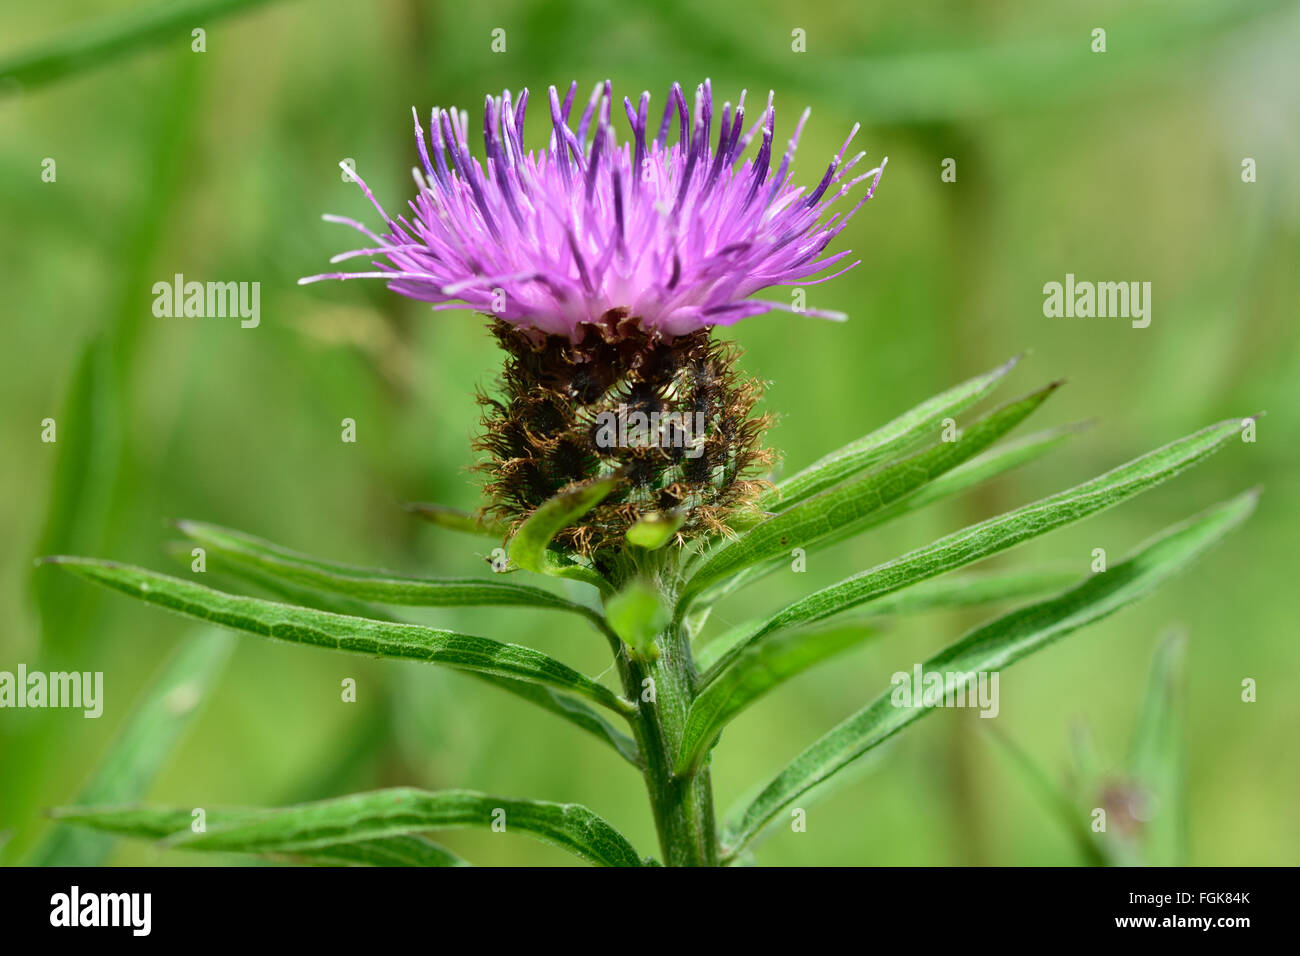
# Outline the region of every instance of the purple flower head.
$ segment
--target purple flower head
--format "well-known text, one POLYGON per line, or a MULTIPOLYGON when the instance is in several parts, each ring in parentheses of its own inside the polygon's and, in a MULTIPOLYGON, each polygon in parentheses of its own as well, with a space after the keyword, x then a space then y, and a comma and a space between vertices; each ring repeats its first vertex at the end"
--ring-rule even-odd
MULTIPOLYGON (((771 94, 757 121, 746 127, 743 91, 737 105, 724 104, 714 147, 712 90, 708 80, 696 89, 693 110, 674 83, 656 133, 648 125, 649 93, 643 93, 637 106, 623 99, 631 140, 618 144, 611 118, 613 95, 609 80, 597 85, 574 129, 570 124, 576 82, 562 101, 553 86, 549 92, 552 131, 545 151, 526 152, 521 138, 529 92, 486 99, 483 129, 486 157, 482 163, 469 154, 469 115, 457 109, 432 109, 428 139, 415 116, 415 133, 424 173, 414 170, 419 190, 407 216, 389 217, 360 177, 353 176, 384 219, 387 231, 377 234, 355 220, 326 215, 326 220, 348 224, 367 237, 370 245, 333 257, 332 262, 372 255, 375 271, 327 273, 299 280, 384 278, 391 290, 441 309, 471 307, 513 324, 579 340, 583 325, 610 315, 636 317, 643 327, 670 338, 791 305, 748 298, 769 286, 814 284, 843 273, 857 261, 826 276, 849 252, 823 253, 873 191, 886 164, 852 175, 865 153, 843 160, 856 126, 812 191, 794 184, 790 165, 809 110, 800 117, 775 174, 771 171, 775 115, 771 94), (867 179, 871 184, 848 213, 829 213, 829 207, 867 179), (743 158, 754 139, 759 139, 755 156, 743 158), (676 143, 667 143, 676 124, 676 143)), ((842 320, 841 314, 808 309, 807 314, 842 320)))

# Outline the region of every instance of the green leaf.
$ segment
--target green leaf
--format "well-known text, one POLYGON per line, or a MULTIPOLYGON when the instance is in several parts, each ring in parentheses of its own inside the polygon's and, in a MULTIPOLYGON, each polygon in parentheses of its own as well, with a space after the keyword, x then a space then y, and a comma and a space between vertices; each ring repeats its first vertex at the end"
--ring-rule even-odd
MULTIPOLYGON (((1034 571, 982 572, 953 575, 915 585, 868 604, 856 612, 837 616, 833 622, 811 625, 798 631, 805 634, 812 627, 855 627, 862 622, 878 622, 894 616, 1020 600, 1062 590, 1078 582, 1079 572, 1071 569, 1043 569, 1034 571)), ((735 626, 703 647, 695 658, 697 667, 706 671, 729 649, 748 637, 761 626, 762 620, 751 620, 735 626)))
MULTIPOLYGON (((978 673, 1000 670, 1080 628, 1101 619, 1141 597, 1204 552, 1230 530, 1242 523, 1254 511, 1257 495, 1252 490, 1170 530, 1121 563, 1061 595, 1009 613, 978 628, 922 665, 922 671, 945 674, 945 694, 974 679, 978 673)), ((888 691, 807 748, 759 793, 727 828, 728 857, 749 843, 764 826, 802 794, 826 780, 849 763, 933 709, 922 701, 910 707, 895 706, 888 691)))
MULTIPOLYGON (((78 804, 118 803, 141 799, 191 723, 201 704, 223 670, 234 642, 230 635, 216 630, 195 636, 183 643, 134 705, 98 767, 76 798, 78 804)), ((106 836, 55 827, 27 858, 27 866, 94 866, 102 864, 113 846, 106 836)))
POLYGON ((945 418, 952 417, 988 394, 1019 361, 1017 356, 998 367, 931 398, 880 428, 820 459, 809 467, 777 484, 762 500, 762 507, 768 510, 786 510, 799 502, 839 483, 932 434, 945 418))
POLYGON ((189 810, 129 808, 73 808, 56 811, 57 818, 116 832, 158 838, 162 829, 182 820, 182 826, 167 830, 169 846, 195 850, 269 854, 314 853, 354 843, 427 831, 479 826, 487 829, 502 819, 507 833, 516 830, 562 848, 588 862, 607 866, 640 866, 643 862, 626 838, 593 811, 579 805, 512 799, 463 790, 429 792, 410 788, 393 788, 272 810, 236 812, 228 817, 215 810, 209 817, 206 833, 189 831, 189 810))
MULTIPOLYGON (((1090 426, 1089 422, 1048 429, 1020 439, 1001 444, 939 476, 910 495, 870 515, 860 523, 831 533, 808 546, 809 551, 824 549, 845 539, 897 519, 943 499, 963 492, 974 486, 1042 456, 1072 436, 1090 426)), ((788 565, 788 555, 781 556, 748 568, 704 591, 695 604, 710 604, 788 565)))
MULTIPOLYGON (((439 845, 421 836, 408 834, 375 838, 283 853, 269 852, 260 855, 270 858, 284 858, 324 865, 431 866, 468 866, 466 862, 439 845)), ((194 808, 150 808, 127 806, 89 806, 54 809, 51 816, 62 823, 73 824, 106 834, 156 840, 161 840, 191 831, 194 808)), ((204 809, 205 826, 226 826, 245 823, 262 818, 274 811, 254 809, 204 809)))
POLYGON ((180 521, 176 525, 185 535, 205 548, 235 562, 252 566, 273 577, 281 578, 294 584, 366 601, 409 606, 526 606, 567 610, 589 617, 598 617, 593 610, 536 587, 488 579, 439 579, 406 577, 380 569, 371 569, 330 562, 308 556, 243 533, 200 522, 180 521))
POLYGON ((43 559, 109 587, 192 618, 283 641, 381 657, 432 662, 462 670, 522 680, 572 693, 625 714, 634 707, 606 688, 565 665, 531 648, 414 624, 372 620, 230 594, 140 568, 86 558, 56 557, 43 559))
POLYGON ((1184 725, 1183 710, 1183 671, 1186 641, 1182 633, 1173 633, 1162 641, 1152 662, 1148 685, 1132 743, 1128 764, 1129 775, 1145 792, 1143 797, 1152 807, 1151 818, 1145 822, 1142 835, 1142 860, 1148 866, 1179 866, 1185 863, 1186 850, 1184 725))
POLYGON ((855 627, 829 629, 816 632, 793 632, 777 636, 747 649, 693 701, 689 711, 674 769, 676 776, 693 775, 701 766, 725 725, 740 711, 777 686, 826 659, 856 646, 879 633, 877 629, 860 625, 855 627))
MULTIPOLYGON (((618 753, 634 765, 640 767, 642 762, 638 747, 633 739, 613 726, 597 711, 576 699, 535 683, 497 675, 466 671, 467 675, 537 705, 611 745, 618 753)), ((233 561, 222 552, 213 550, 208 556, 209 574, 214 570, 226 571, 266 589, 291 604, 313 606, 332 613, 377 620, 401 621, 383 609, 337 593, 312 591, 262 570, 259 566, 233 561)), ((592 612, 593 620, 604 624, 599 615, 592 612)), ((190 563, 189 551, 183 553, 185 564, 190 563)), ((618 638, 612 637, 615 647, 618 638)))
POLYGON ((793 548, 805 547, 829 535, 857 532, 873 515, 917 491, 922 486, 980 452, 1028 416, 1059 387, 1059 381, 995 410, 964 429, 956 441, 940 442, 922 452, 891 463, 847 484, 824 491, 754 527, 736 540, 713 551, 696 570, 681 593, 679 608, 688 607, 691 599, 712 584, 730 577, 745 568, 790 553, 793 548))
MULTIPOLYGON (((1176 441, 1080 485, 951 534, 927 546, 863 572, 814 593, 790 605, 764 623, 731 654, 774 631, 819 621, 926 579, 972 563, 1027 540, 1106 509, 1159 484, 1209 456, 1243 429, 1243 420, 1235 419, 1219 423, 1176 441)), ((725 657, 711 669, 716 672, 727 663, 725 657)))
POLYGON ((479 516, 453 508, 429 503, 412 502, 405 506, 406 510, 434 525, 447 529, 473 535, 504 539, 507 529, 505 525, 487 520, 479 516))
POLYGON ((518 566, 530 571, 580 580, 608 591, 610 586, 601 575, 592 569, 577 564, 550 549, 551 542, 558 533, 573 524, 610 494, 624 478, 621 471, 610 475, 574 485, 539 506, 509 541, 509 556, 518 566))
POLYGON ((641 516, 634 524, 629 527, 625 535, 629 543, 648 550, 656 550, 667 544, 684 522, 686 515, 685 510, 680 509, 673 511, 641 516))
POLYGON ((605 607, 607 622, 614 631, 639 657, 654 659, 658 657, 659 650, 655 643, 655 639, 669 623, 670 616, 657 590, 648 582, 639 578, 629 581, 618 593, 607 599, 605 607))

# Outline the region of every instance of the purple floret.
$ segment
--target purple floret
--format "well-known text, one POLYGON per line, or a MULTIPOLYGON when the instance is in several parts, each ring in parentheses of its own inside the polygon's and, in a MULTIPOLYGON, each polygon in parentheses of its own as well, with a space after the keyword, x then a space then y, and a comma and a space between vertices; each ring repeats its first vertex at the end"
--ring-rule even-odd
MULTIPOLYGON (((796 311, 787 303, 748 298, 770 286, 815 284, 847 271, 856 261, 828 275, 850 252, 823 253, 874 190, 886 163, 848 178, 866 154, 844 160, 854 129, 813 191, 795 185, 789 167, 809 111, 802 114, 775 173, 771 169, 775 114, 771 95, 758 121, 745 128, 744 92, 737 106, 723 105, 715 148, 712 144, 713 102, 708 80, 696 89, 693 110, 675 83, 653 140, 648 138, 649 93, 643 93, 637 106, 623 98, 632 140, 618 144, 611 119, 611 82, 597 85, 574 130, 569 124, 576 82, 561 101, 554 86, 549 92, 552 133, 545 151, 526 152, 521 139, 529 92, 486 99, 484 119, 485 162, 470 157, 468 113, 433 108, 428 138, 415 117, 415 131, 423 172, 409 214, 391 219, 359 176, 351 174, 382 216, 388 230, 379 235, 357 221, 328 215, 326 220, 348 224, 369 238, 370 245, 333 257, 332 262, 372 255, 375 271, 327 273, 299 280, 383 278, 394 292, 444 308, 473 308, 519 326, 579 339, 582 323, 595 323, 613 310, 669 337, 779 309, 796 311), (848 213, 829 213, 829 207, 867 179, 871 183, 848 213), (761 136, 755 157, 742 159, 752 141, 761 136), (677 142, 667 144, 676 118, 677 142)), ((805 314, 838 319, 840 314, 804 308, 805 314)))

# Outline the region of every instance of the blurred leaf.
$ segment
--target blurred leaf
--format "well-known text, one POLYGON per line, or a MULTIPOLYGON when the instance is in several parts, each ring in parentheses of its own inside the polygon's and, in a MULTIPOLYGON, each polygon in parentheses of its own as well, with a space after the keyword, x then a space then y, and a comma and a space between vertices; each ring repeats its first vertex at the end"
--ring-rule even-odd
POLYGON ((230 819, 213 810, 206 832, 190 832, 188 810, 121 807, 60 809, 56 818, 131 836, 158 837, 161 827, 183 823, 169 832, 168 846, 187 849, 251 853, 298 854, 330 850, 341 845, 426 831, 470 827, 490 828, 496 820, 502 820, 507 831, 517 830, 559 847, 593 864, 611 866, 640 866, 643 861, 623 835, 596 814, 581 805, 510 799, 464 790, 431 792, 397 787, 275 810, 237 811, 230 819))
POLYGON ((607 688, 532 648, 413 624, 378 621, 228 594, 189 582, 127 565, 75 557, 53 557, 44 560, 142 600, 203 621, 283 641, 381 657, 438 663, 458 669, 523 680, 571 692, 624 714, 632 707, 607 688))
POLYGON ((1186 640, 1181 633, 1173 633, 1160 643, 1152 663, 1148 685, 1132 743, 1128 766, 1131 779, 1145 791, 1144 800, 1150 810, 1149 818, 1142 822, 1142 859, 1147 866, 1180 866, 1186 863, 1186 839, 1184 759, 1183 672, 1186 640))
MULTIPOLYGON (((1169 530, 1128 559, 1062 595, 1006 614, 980 627, 922 664, 922 672, 945 674, 945 694, 981 672, 999 671, 1087 624, 1093 623, 1139 598, 1199 556, 1253 512, 1258 495, 1251 490, 1169 530)), ((803 751, 729 825, 726 840, 729 856, 749 843, 773 817, 809 789, 826 780, 844 766, 933 709, 922 701, 910 707, 895 706, 888 691, 803 751)))
POLYGON ((807 546, 827 536, 857 532, 876 513, 911 494, 931 480, 983 450, 1037 409, 1060 385, 1055 382, 1019 400, 1000 407, 963 429, 956 441, 940 441, 928 449, 885 466, 849 483, 820 493, 771 518, 705 557, 682 591, 678 607, 687 607, 691 599, 709 586, 745 568, 807 546))
POLYGON ((432 524, 446 529, 474 535, 503 539, 507 530, 505 526, 495 522, 487 521, 480 517, 457 509, 435 504, 414 502, 406 505, 407 510, 432 524))
MULTIPOLYGON (((937 575, 974 562, 1042 534, 1092 515, 1157 485, 1206 458, 1243 429, 1242 419, 1229 419, 1178 440, 1078 486, 953 533, 929 545, 820 590, 786 607, 758 628, 738 649, 762 639, 766 634, 789 627, 813 623, 937 575)), ((711 671, 711 675, 727 663, 725 656, 711 671)))
MULTIPOLYGON (((134 801, 141 799, 193 720, 205 698, 221 674, 234 643, 232 636, 216 630, 198 635, 183 644, 134 705, 93 776, 76 797, 79 804, 98 804, 134 801)), ((112 840, 102 835, 55 827, 33 851, 26 862, 36 866, 101 866, 112 847, 112 840)))
POLYGON ((251 565, 272 576, 314 589, 335 593, 365 601, 412 606, 526 606, 567 610, 593 618, 595 611, 539 588, 489 579, 438 579, 405 577, 380 569, 365 568, 330 562, 298 553, 244 533, 199 522, 179 521, 176 527, 198 544, 235 562, 251 565))
POLYGON ((520 567, 533 572, 566 577, 592 584, 606 591, 610 589, 608 582, 594 570, 576 564, 550 550, 550 544, 557 534, 574 523, 608 496, 623 479, 621 471, 610 475, 574 485, 540 505, 520 527, 509 542, 509 557, 520 567))
POLYGON ((828 455, 796 474, 778 483, 774 489, 763 497, 762 506, 768 510, 786 510, 803 500, 825 490, 903 450, 933 433, 945 418, 952 417, 988 394, 1019 361, 1017 356, 998 367, 931 398, 885 425, 828 455))
POLYGON ((1104 867, 1108 862, 1103 846, 1094 836, 1087 822, 1089 818, 1085 810, 1074 802, 1060 787, 1055 784, 1039 764, 996 727, 989 725, 987 732, 1030 792, 1040 804, 1068 833, 1086 864, 1104 867))
POLYGON ((190 51, 191 31, 197 26, 208 27, 218 19, 264 4, 269 0, 196 0, 181 2, 172 1, 122 12, 68 32, 35 49, 0 62, 0 96, 7 92, 7 80, 30 88, 101 66, 137 49, 171 40, 179 50, 190 51))

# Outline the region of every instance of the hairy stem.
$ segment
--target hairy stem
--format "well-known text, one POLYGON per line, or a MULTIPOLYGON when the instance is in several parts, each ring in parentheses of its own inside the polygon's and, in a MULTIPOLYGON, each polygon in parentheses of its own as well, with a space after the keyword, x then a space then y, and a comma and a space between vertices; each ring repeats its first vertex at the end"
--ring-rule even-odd
MULTIPOLYGON (((657 637, 658 656, 653 659, 636 655, 621 646, 617 661, 627 697, 638 705, 630 721, 645 763, 643 773, 666 866, 717 866, 719 862, 711 782, 707 765, 691 775, 678 777, 672 772, 689 710, 695 696, 698 676, 692 656, 689 630, 679 622, 673 622, 657 637)), ((666 600, 671 601, 673 588, 664 588, 666 600)), ((672 574, 654 575, 661 582, 672 574)))

